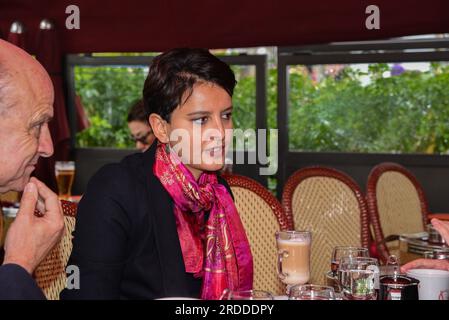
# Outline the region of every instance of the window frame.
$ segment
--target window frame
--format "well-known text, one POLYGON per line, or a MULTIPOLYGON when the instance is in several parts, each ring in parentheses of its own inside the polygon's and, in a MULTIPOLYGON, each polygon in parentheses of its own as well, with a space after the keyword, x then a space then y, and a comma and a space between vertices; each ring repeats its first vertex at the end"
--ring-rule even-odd
MULTIPOLYGON (((113 57, 71 54, 66 56, 65 63, 65 69, 67 88, 67 104, 69 125, 71 134, 71 148, 76 149, 77 118, 75 102, 75 67, 80 66, 90 67, 113 66, 149 66, 154 56, 115 56, 113 57)), ((220 59, 230 65, 247 66, 255 66, 256 88, 256 93, 255 97, 256 101, 256 121, 255 125, 257 129, 267 129, 267 103, 266 99, 267 83, 267 55, 263 54, 259 55, 250 55, 242 54, 237 56, 229 55, 224 55, 216 56, 220 59)))
POLYGON ((394 39, 388 40, 357 42, 333 43, 322 45, 313 45, 298 47, 288 47, 278 48, 277 64, 278 84, 277 90, 278 96, 277 120, 279 131, 279 159, 285 159, 279 162, 277 178, 277 192, 278 196, 282 194, 282 187, 289 176, 298 169, 309 164, 321 164, 344 167, 373 166, 381 162, 388 161, 398 162, 406 166, 429 167, 446 167, 449 160, 449 155, 432 155, 412 153, 403 154, 381 153, 322 152, 290 150, 289 145, 288 115, 289 101, 289 79, 288 66, 301 65, 307 66, 333 64, 382 63, 406 62, 449 61, 449 40, 443 39, 424 39, 416 40, 394 39))

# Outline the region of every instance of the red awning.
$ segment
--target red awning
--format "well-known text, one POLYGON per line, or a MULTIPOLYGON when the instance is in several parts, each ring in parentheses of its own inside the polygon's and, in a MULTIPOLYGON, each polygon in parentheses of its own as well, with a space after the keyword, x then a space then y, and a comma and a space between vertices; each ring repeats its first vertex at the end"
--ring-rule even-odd
POLYGON ((121 51, 160 51, 170 48, 183 46, 217 48, 260 46, 290 46, 338 41, 350 41, 376 39, 417 34, 449 32, 449 0, 413 0, 403 1, 381 0, 350 0, 340 1, 330 0, 312 1, 290 0, 277 1, 273 0, 218 0, 214 1, 206 0, 177 1, 169 0, 101 0, 97 1, 87 0, 1 0, 0 5, 0 26, 4 35, 13 21, 18 20, 24 23, 30 33, 37 32, 40 21, 45 18, 55 21, 58 29, 62 31, 61 49, 63 53, 121 51), (380 30, 367 30, 365 26, 366 6, 376 4, 380 9, 380 30), (65 29, 66 7, 71 4, 76 4, 80 10, 80 30, 65 29))

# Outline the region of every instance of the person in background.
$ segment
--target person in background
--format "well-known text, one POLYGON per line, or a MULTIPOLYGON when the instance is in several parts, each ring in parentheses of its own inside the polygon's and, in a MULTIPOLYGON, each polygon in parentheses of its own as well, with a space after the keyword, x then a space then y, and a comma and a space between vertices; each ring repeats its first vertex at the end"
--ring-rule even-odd
POLYGON ((143 152, 147 150, 151 146, 155 139, 152 129, 148 121, 144 108, 142 99, 134 103, 129 112, 127 120, 132 139, 135 143, 136 148, 143 152))
POLYGON ((40 157, 50 157, 53 153, 53 146, 48 125, 53 116, 53 107, 54 95, 52 82, 45 70, 35 59, 19 48, 0 39, 0 193, 11 191, 23 191, 20 208, 14 221, 7 232, 4 248, 5 252, 3 264, 0 268, 0 299, 45 299, 44 295, 31 275, 35 269, 60 239, 63 233, 64 223, 62 209, 57 195, 38 179, 30 177, 40 157), (35 209, 39 210, 43 216, 34 215, 35 209))
MULTIPOLYGON (((404 273, 411 269, 434 269, 445 270, 449 271, 449 260, 425 259, 418 259, 408 263, 401 267, 401 271, 404 273)), ((448 244, 449 242, 449 221, 443 221, 436 219, 432 219, 431 223, 434 227, 441 235, 448 244)))

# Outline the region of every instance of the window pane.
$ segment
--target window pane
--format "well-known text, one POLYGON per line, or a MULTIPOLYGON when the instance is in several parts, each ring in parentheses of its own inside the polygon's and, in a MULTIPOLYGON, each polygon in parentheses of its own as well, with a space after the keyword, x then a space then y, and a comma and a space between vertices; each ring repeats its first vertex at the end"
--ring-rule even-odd
POLYGON ((234 92, 233 99, 233 104, 234 108, 233 113, 233 120, 234 128, 239 128, 244 130, 249 129, 256 129, 256 123, 256 70, 255 66, 239 66, 235 65, 231 67, 235 75, 237 82, 234 92))
POLYGON ((449 153, 449 147, 449 81, 449 65, 445 63, 418 62, 420 63, 393 63, 318 65, 309 67, 298 65, 288 67, 289 78, 289 148, 295 150, 386 153, 449 153))
MULTIPOLYGON (((126 121, 128 110, 135 101, 141 98, 143 85, 149 69, 145 66, 103 66, 99 67, 77 66, 75 70, 75 86, 76 94, 80 96, 91 126, 77 134, 77 147, 103 147, 131 148, 135 145, 130 138, 126 121)), ((256 129, 256 91, 255 66, 248 66, 232 66, 238 82, 234 91, 233 103, 234 107, 233 116, 234 127, 244 129, 256 129)))
POLYGON ((90 127, 77 134, 77 146, 82 147, 115 147, 119 148, 134 147, 134 143, 131 141, 126 121, 128 112, 132 104, 140 98, 141 100, 143 84, 148 71, 148 67, 110 66, 92 67, 78 66, 75 69, 75 84, 76 94, 80 96, 90 123, 90 127))

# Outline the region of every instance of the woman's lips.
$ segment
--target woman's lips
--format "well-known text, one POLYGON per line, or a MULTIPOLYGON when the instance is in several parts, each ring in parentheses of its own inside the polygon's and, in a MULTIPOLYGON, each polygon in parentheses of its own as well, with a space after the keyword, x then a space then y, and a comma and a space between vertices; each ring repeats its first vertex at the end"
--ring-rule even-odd
POLYGON ((209 148, 205 150, 206 153, 211 156, 214 157, 222 156, 224 153, 224 146, 219 146, 217 147, 209 148))

